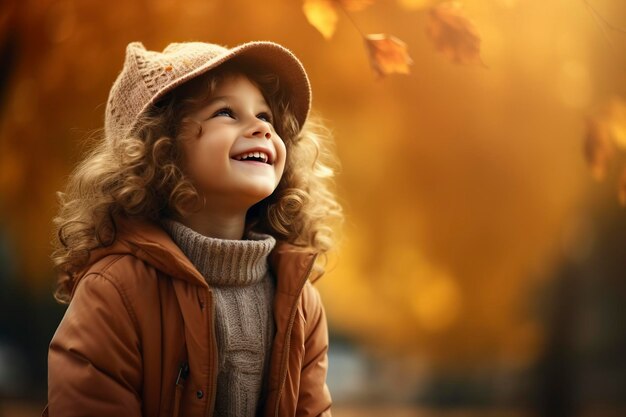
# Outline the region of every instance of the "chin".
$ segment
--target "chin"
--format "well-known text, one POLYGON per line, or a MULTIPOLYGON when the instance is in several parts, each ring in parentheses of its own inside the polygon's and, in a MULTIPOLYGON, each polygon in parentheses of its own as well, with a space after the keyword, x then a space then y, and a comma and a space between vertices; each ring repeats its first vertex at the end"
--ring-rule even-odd
POLYGON ((259 187, 254 187, 247 190, 246 194, 250 197, 253 205, 263 200, 271 195, 274 191, 276 187, 262 186, 257 186, 259 187))

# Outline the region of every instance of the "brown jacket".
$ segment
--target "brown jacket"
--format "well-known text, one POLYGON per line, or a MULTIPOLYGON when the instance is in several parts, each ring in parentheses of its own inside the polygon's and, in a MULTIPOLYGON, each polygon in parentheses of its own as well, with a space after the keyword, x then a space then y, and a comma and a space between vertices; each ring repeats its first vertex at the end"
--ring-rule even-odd
MULTIPOLYGON (((75 285, 69 307, 51 342, 49 351, 48 406, 43 415, 58 416, 211 416, 214 408, 217 374, 217 351, 211 290, 201 275, 162 229, 153 224, 119 219, 117 240, 112 246, 92 252, 90 266, 75 285)), ((272 346, 267 395, 263 408, 263 416, 330 416, 331 399, 326 384, 328 336, 325 314, 317 291, 310 283, 316 254, 303 251, 280 241, 269 256, 270 268, 277 282, 273 311, 277 332, 272 346)))

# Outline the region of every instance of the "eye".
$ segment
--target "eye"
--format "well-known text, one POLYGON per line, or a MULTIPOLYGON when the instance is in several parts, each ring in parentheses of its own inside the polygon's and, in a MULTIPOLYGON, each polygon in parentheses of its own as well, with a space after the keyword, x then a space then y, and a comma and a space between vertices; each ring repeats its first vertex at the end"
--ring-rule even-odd
POLYGON ((272 117, 269 113, 265 112, 264 112, 257 114, 257 118, 271 124, 273 123, 272 117))
POLYGON ((213 115, 213 117, 225 116, 228 117, 234 118, 234 113, 232 109, 228 107, 224 107, 216 111, 213 115))

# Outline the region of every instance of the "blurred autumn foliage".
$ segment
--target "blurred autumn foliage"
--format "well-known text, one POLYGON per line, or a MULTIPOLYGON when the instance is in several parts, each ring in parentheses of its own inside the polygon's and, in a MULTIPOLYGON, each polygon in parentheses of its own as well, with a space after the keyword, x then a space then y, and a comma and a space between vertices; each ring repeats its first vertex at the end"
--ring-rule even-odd
MULTIPOLYGON (((552 286, 565 259, 580 264, 588 262, 602 234, 594 221, 626 198, 626 56, 626 37, 605 25, 626 21, 626 3, 617 0, 533 2, 518 0, 444 2, 431 0, 342 0, 264 1, 160 0, 114 3, 67 0, 5 0, 0 11, 1 84, 0 123, 0 237, 3 243, 3 282, 18 282, 34 293, 50 294, 54 277, 49 260, 51 220, 56 210, 55 194, 90 142, 98 138, 108 91, 122 64, 125 44, 140 39, 149 49, 161 49, 171 41, 202 40, 230 45, 254 39, 273 39, 294 51, 307 68, 313 85, 314 106, 333 130, 343 167, 337 182, 348 215, 345 237, 326 277, 319 281, 333 332, 368 347, 410 356, 431 370, 485 365, 502 369, 528 369, 541 355, 550 338, 549 327, 541 318, 535 295, 552 286)), ((603 271, 623 277, 626 269, 617 260, 603 271)), ((619 242, 604 254, 618 260, 619 242)))
POLYGON ((597 181, 602 181, 617 169, 619 172, 617 182, 617 195, 622 206, 626 206, 626 164, 624 156, 626 152, 626 102, 620 98, 613 96, 604 106, 600 114, 589 118, 585 143, 585 154, 593 176, 597 181))
MULTIPOLYGON (((392 35, 386 34, 371 34, 365 35, 350 16, 351 12, 361 11, 372 4, 376 0, 304 0, 303 10, 309 22, 327 39, 331 39, 335 31, 338 19, 338 11, 342 10, 364 39, 369 55, 371 66, 378 77, 394 73, 408 74, 412 60, 409 56, 406 43, 392 35)), ((470 63, 474 61, 480 61, 480 39, 472 23, 461 11, 461 3, 454 1, 449 1, 438 4, 432 1, 416 0, 402 0, 398 3, 408 10, 416 10, 427 9, 429 18, 426 32, 438 50, 456 63, 470 63)))

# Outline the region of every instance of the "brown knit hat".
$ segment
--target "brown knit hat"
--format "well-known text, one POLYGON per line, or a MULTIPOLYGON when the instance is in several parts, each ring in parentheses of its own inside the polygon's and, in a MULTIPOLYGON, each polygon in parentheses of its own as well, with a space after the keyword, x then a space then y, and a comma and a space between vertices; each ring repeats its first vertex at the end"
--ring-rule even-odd
POLYGON ((111 138, 128 135, 133 131, 139 119, 145 112, 168 92, 180 85, 236 57, 248 64, 276 74, 279 78, 281 85, 288 89, 294 114, 300 125, 304 124, 309 112, 311 100, 311 91, 309 81, 304 68, 298 59, 287 49, 276 43, 263 41, 245 43, 230 49, 219 45, 199 42, 172 43, 161 52, 146 50, 141 42, 132 42, 127 46, 124 66, 110 91, 105 114, 105 136, 111 138))

